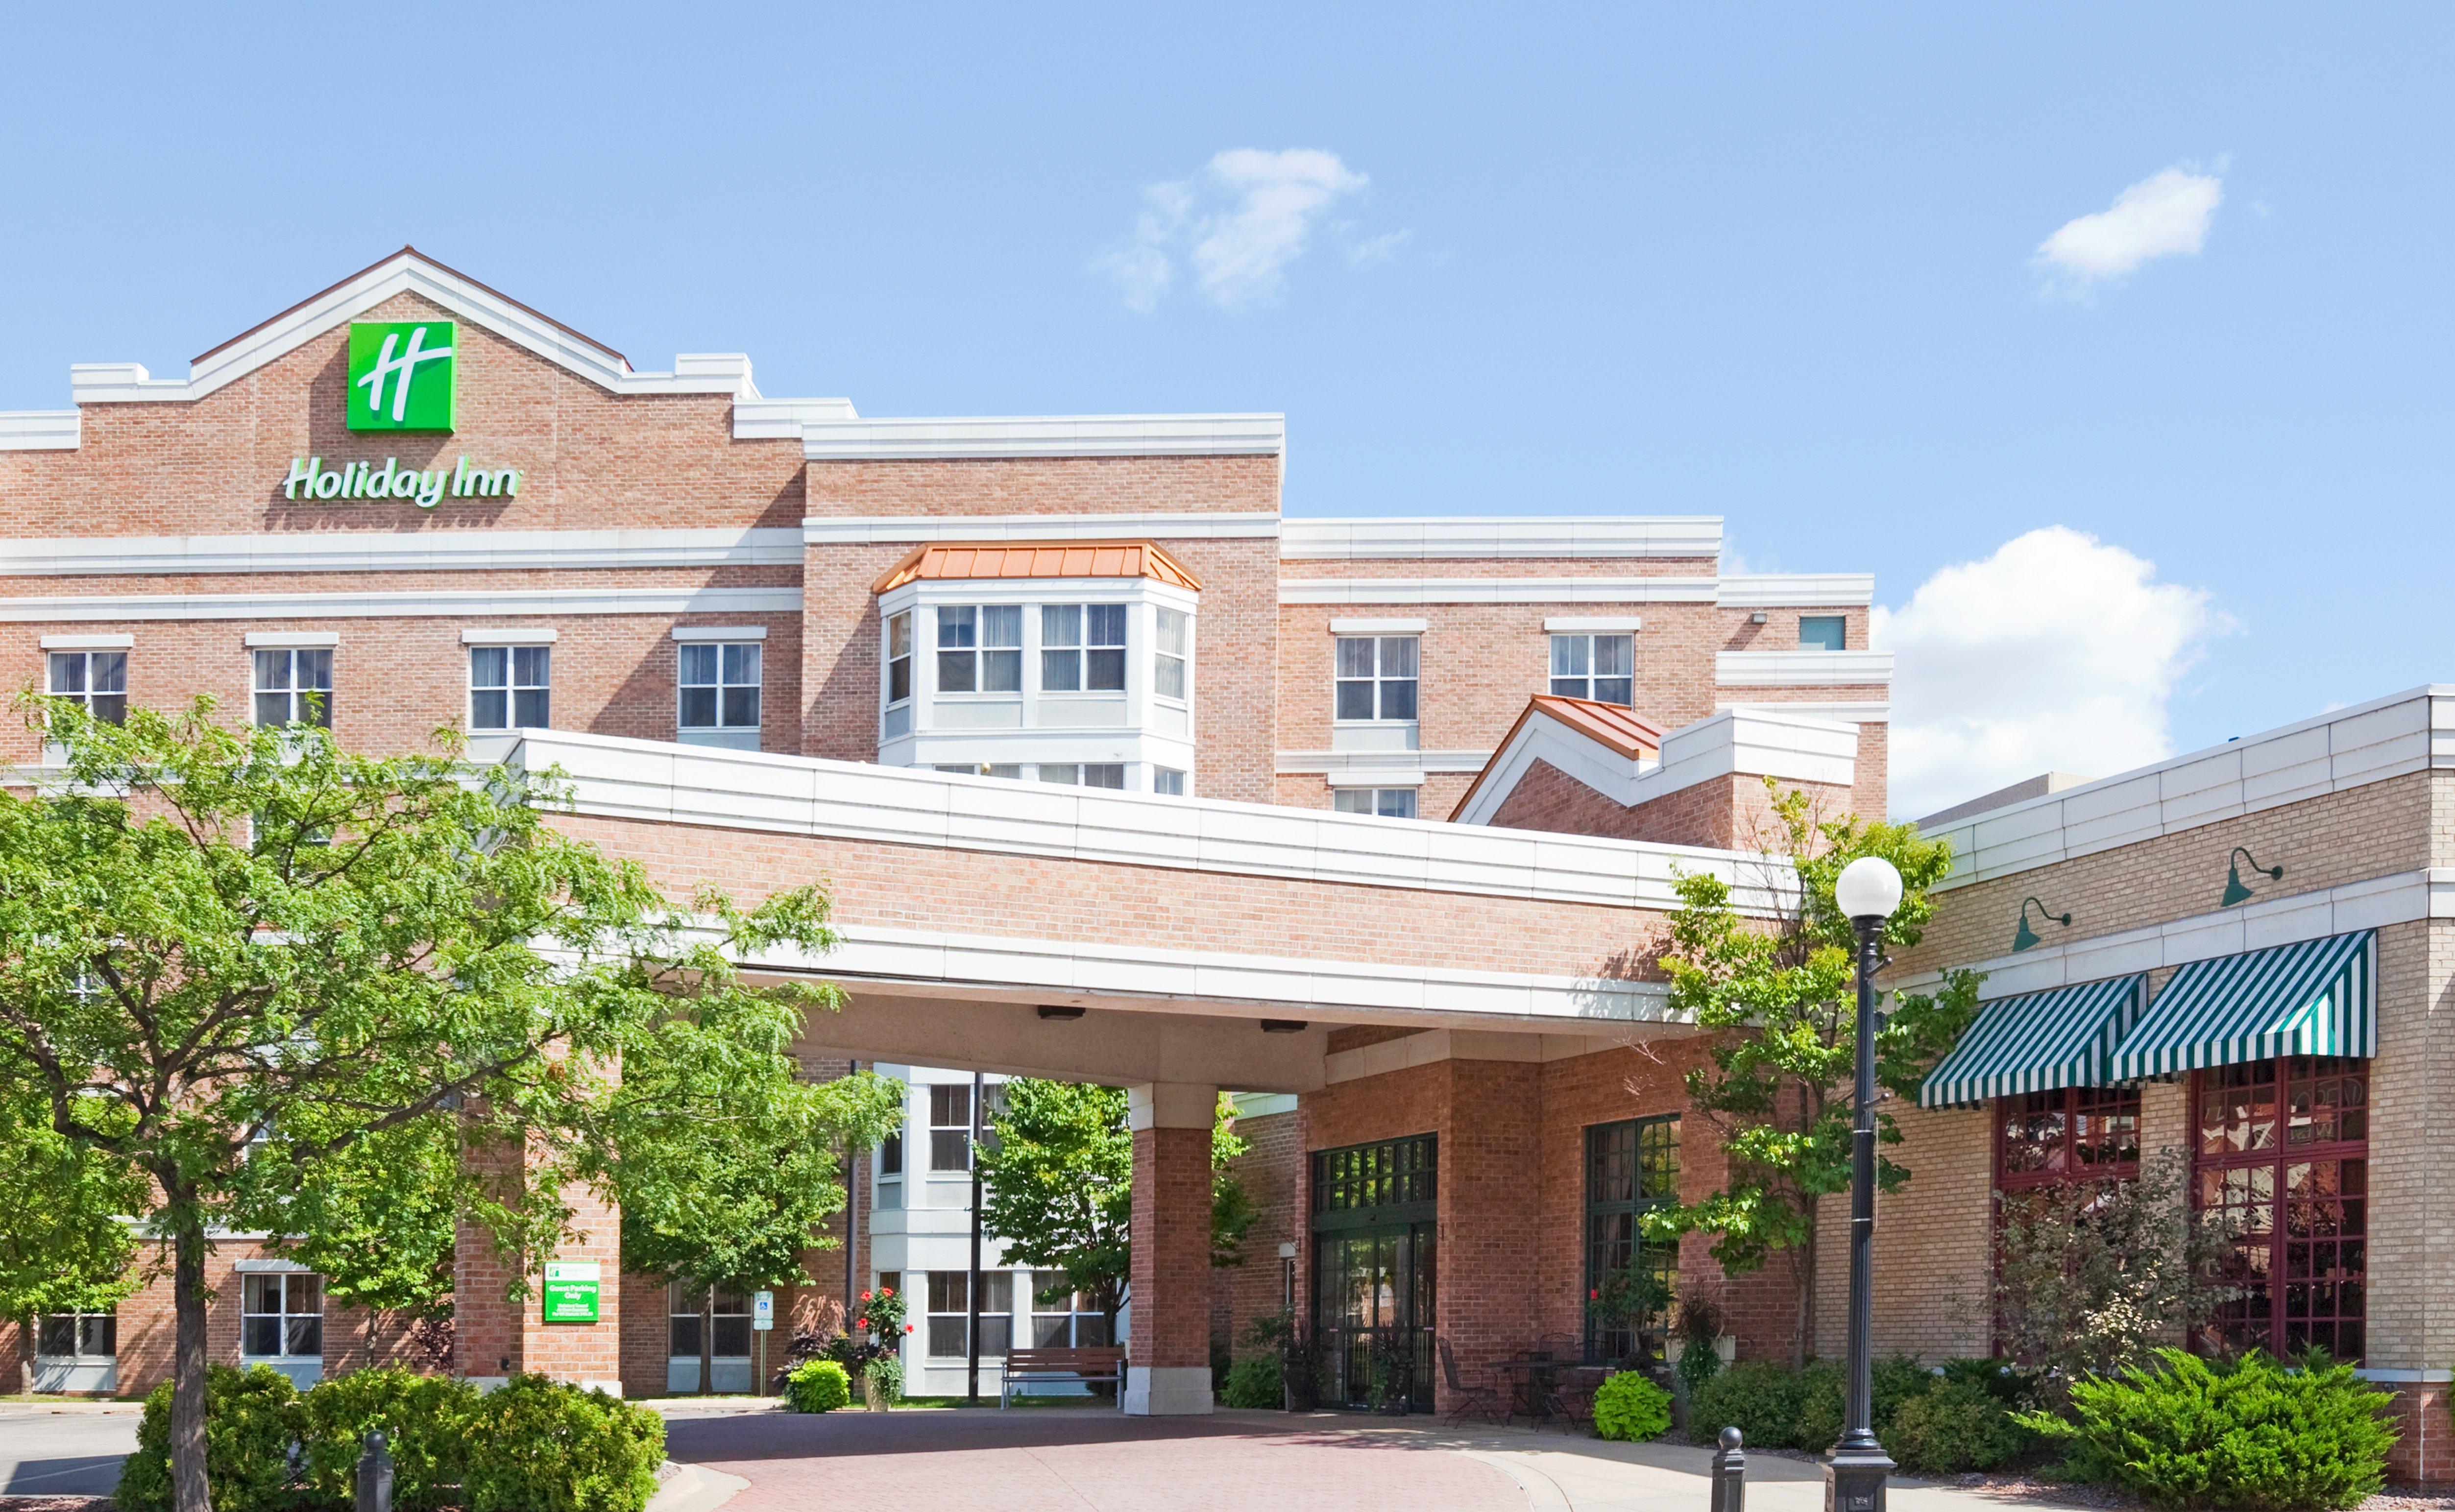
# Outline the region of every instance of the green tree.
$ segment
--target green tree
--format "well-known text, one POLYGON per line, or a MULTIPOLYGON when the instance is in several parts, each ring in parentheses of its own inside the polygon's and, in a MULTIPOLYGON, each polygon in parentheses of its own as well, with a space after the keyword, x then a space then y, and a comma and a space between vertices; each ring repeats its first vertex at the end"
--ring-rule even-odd
MULTIPOLYGON (((1766 780, 1775 825, 1759 847, 1788 864, 1797 885, 1771 919, 1741 914, 1729 884, 1713 876, 1683 875, 1663 965, 1671 980, 1671 1009, 1716 1035, 1708 1061, 1686 1077, 1691 1103, 1718 1133, 1731 1163, 1726 1185, 1698 1201, 1656 1210, 1644 1219, 1650 1237, 1665 1240, 1693 1230, 1715 1235, 1712 1252, 1728 1274, 1755 1271, 1777 1258, 1789 1263, 1796 1320, 1794 1358, 1803 1364, 1813 1335, 1818 1202, 1823 1196, 1847 1191, 1851 1180, 1856 1019, 1855 929, 1835 904, 1833 888, 1842 867, 1863 856, 1882 856, 1901 872, 1904 894, 1882 937, 1891 947, 1914 946, 1936 910, 1929 892, 1950 870, 1949 843, 1920 838, 1914 825, 1819 816, 1804 794, 1766 780)), ((1930 995, 1899 995, 1877 1036, 1877 1079, 1884 1093, 1908 1097, 1976 1016, 1978 976, 1956 970, 1930 995)), ((1907 1170, 1879 1155, 1878 1187, 1893 1191, 1908 1178, 1907 1170)), ((1897 1145, 1901 1137, 1890 1112, 1878 1107, 1878 1142, 1897 1145)))
POLYGON ((801 1080, 790 1051, 791 1028, 761 1012, 743 1017, 740 1000, 699 999, 656 1026, 629 1061, 613 1109, 609 1179, 620 1204, 623 1268, 683 1282, 701 1294, 700 1390, 712 1391, 713 1288, 746 1290, 804 1280, 803 1252, 837 1244, 816 1228, 846 1203, 839 1148, 867 1149, 896 1128, 903 1114, 903 1084, 868 1072, 822 1082, 801 1080))
POLYGON ((205 1458, 206 1229, 277 1206, 314 1213, 316 1182, 355 1170, 371 1204, 432 1187, 432 1163, 398 1170, 375 1159, 371 1141, 432 1139, 451 1150, 456 1210, 490 1229, 525 1276, 572 1224, 564 1188, 619 1164, 611 1138, 625 1119, 616 1069, 682 1005, 771 1045, 826 995, 811 989, 752 989, 731 964, 737 954, 781 944, 825 949, 826 898, 817 888, 790 889, 744 911, 713 890, 676 909, 635 865, 613 860, 548 822, 559 795, 550 778, 465 766, 447 734, 437 753, 371 758, 343 752, 321 729, 225 728, 207 698, 177 714, 132 710, 123 727, 94 722, 74 705, 29 696, 28 707, 66 760, 30 792, 0 792, 0 1086, 33 1089, 57 1138, 142 1189, 129 1204, 168 1249, 176 1317, 170 1451, 177 1512, 210 1512, 205 1458))
MULTIPOLYGON (((131 1168, 61 1137, 51 1126, 51 1106, 31 1079, 0 1068, 0 1317, 30 1320, 39 1313, 107 1309, 138 1284, 136 1238, 121 1218, 144 1200, 143 1182, 131 1168)), ((94 1117, 108 1117, 106 1109, 89 1105, 94 1117)))
MULTIPOLYGON (((1129 1280, 1132 1144, 1124 1088, 1018 1078, 1005 1083, 1005 1106, 993 1119, 994 1138, 979 1152, 984 1226, 1002 1240, 1009 1261, 1065 1274, 1065 1289, 1095 1298, 1112 1330, 1129 1280)), ((1233 1129, 1232 1101, 1223 1093, 1212 1126, 1212 1261, 1219 1266, 1239 1262, 1242 1240, 1257 1210, 1226 1167, 1248 1148, 1233 1129)), ((1063 1295, 1053 1288, 1043 1300, 1063 1295)))

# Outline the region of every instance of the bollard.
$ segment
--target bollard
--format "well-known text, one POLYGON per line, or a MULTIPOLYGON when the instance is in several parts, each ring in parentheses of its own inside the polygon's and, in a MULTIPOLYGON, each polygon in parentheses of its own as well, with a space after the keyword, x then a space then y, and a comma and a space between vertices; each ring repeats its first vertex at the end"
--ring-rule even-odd
POLYGON ((1713 1459, 1710 1512, 1744 1512, 1746 1457, 1743 1450, 1741 1430, 1735 1426, 1726 1426, 1719 1435, 1719 1447, 1713 1459))
POLYGON ((363 1452, 357 1467, 355 1512, 392 1512, 395 1468, 384 1433, 380 1429, 368 1431, 363 1440, 363 1452))

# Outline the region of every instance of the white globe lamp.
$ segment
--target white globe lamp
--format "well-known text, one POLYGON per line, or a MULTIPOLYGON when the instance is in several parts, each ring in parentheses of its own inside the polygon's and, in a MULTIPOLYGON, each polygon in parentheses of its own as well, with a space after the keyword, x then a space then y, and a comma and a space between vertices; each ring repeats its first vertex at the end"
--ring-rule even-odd
POLYGON ((1898 907, 1903 892, 1902 878, 1895 866, 1883 857, 1869 856, 1852 861, 1842 870, 1836 883, 1836 900, 1841 915, 1854 920, 1888 918, 1898 907))

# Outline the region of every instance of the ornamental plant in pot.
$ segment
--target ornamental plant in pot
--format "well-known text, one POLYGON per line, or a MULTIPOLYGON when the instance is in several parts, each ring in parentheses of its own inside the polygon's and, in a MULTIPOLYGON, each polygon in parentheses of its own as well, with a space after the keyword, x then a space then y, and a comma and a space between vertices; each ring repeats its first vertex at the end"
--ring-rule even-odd
POLYGON ((848 1352, 855 1358, 846 1364, 858 1368, 864 1405, 870 1411, 887 1411, 902 1394, 903 1375, 901 1353, 903 1341, 915 1327, 906 1320, 907 1303, 894 1287, 882 1287, 862 1293, 850 1324, 862 1337, 846 1334, 845 1339, 853 1341, 848 1352))

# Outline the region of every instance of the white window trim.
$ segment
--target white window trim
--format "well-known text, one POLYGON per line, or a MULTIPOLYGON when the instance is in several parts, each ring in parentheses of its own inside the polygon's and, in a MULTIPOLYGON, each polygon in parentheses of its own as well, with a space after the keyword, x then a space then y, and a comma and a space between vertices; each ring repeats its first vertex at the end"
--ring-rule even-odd
POLYGON ((106 634, 102 635, 48 635, 40 637, 40 649, 45 651, 114 650, 131 650, 133 645, 133 634, 106 634))
POLYGON ((253 632, 245 634, 244 644, 247 649, 333 649, 337 647, 340 637, 335 632, 253 632))
MULTIPOLYGON (((550 657, 545 683, 522 684, 516 681, 516 658, 507 656, 505 660, 505 682, 497 688, 490 686, 481 691, 499 691, 504 695, 506 720, 512 721, 517 711, 518 692, 542 690, 547 696, 548 723, 544 728, 551 728, 553 683, 550 657)), ((476 660, 474 655, 464 655, 467 697, 465 711, 471 732, 498 735, 524 728, 538 728, 511 722, 501 726, 478 726, 476 715, 476 699, 481 689, 476 681, 476 660)), ((464 647, 471 649, 550 646, 552 640, 484 641, 467 642, 464 635, 464 647)))
POLYGON ((558 641, 558 629, 539 627, 503 627, 496 628, 463 629, 460 634, 460 642, 465 646, 519 646, 551 645, 558 641))
POLYGON ((1546 618, 1543 623, 1546 633, 1599 633, 1633 634, 1642 630, 1642 622, 1638 617, 1598 616, 1556 616, 1546 618))
POLYGON ((749 644, 763 641, 763 626, 759 635, 719 639, 695 635, 685 638, 679 628, 675 632, 676 641, 688 645, 712 645, 718 647, 719 679, 716 683, 683 682, 680 674, 681 654, 677 651, 676 673, 676 707, 678 738, 684 743, 718 744, 747 739, 741 748, 757 750, 765 712, 764 678, 767 668, 762 645, 758 681, 760 720, 748 725, 722 723, 724 689, 755 685, 747 683, 727 683, 721 680, 722 665, 721 647, 726 644, 749 644), (704 725, 681 723, 681 697, 685 688, 715 688, 718 723, 704 725))
POLYGON ((1343 681, 1369 680, 1344 677, 1339 673, 1335 641, 1333 641, 1330 714, 1332 728, 1400 730, 1413 730, 1420 726, 1423 696, 1422 635, 1413 632, 1396 631, 1386 633, 1390 637, 1416 639, 1416 671, 1411 678, 1386 677, 1380 671, 1380 655, 1377 642, 1384 637, 1383 633, 1356 633, 1354 638, 1368 638, 1375 641, 1373 675, 1369 679, 1373 689, 1373 700, 1376 711, 1381 706, 1380 690, 1385 681, 1410 681, 1415 685, 1417 715, 1410 718, 1393 718, 1377 716, 1367 718, 1345 718, 1337 715, 1338 684, 1343 681))
POLYGON ((1429 631, 1429 620, 1420 618, 1384 618, 1380 619, 1333 619, 1329 622, 1329 633, 1333 635, 1423 635, 1429 631))
POLYGON ((1372 789, 1409 787, 1421 788, 1426 782, 1426 772, 1419 770, 1352 770, 1330 774, 1325 779, 1331 789, 1362 788, 1372 789))
POLYGON ((678 642, 718 642, 762 641, 768 637, 769 631, 766 625, 734 626, 678 626, 671 629, 671 638, 678 642))

